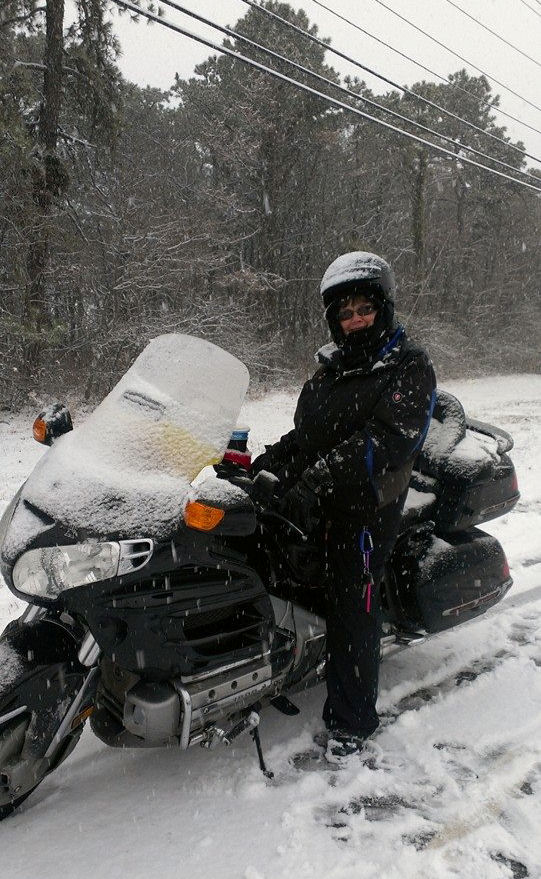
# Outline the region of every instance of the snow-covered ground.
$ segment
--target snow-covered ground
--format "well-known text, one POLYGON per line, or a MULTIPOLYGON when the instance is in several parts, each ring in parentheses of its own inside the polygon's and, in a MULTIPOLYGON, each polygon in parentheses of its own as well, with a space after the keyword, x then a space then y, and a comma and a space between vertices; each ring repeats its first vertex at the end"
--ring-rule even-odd
MULTIPOLYGON (((379 707, 385 723, 369 749, 374 758, 368 766, 354 757, 344 771, 301 773, 290 768, 288 757, 310 743, 313 732, 321 727, 322 687, 296 699, 302 714, 289 719, 268 708, 262 718, 261 734, 269 766, 275 771, 275 783, 267 783, 259 771, 252 742, 245 738, 229 750, 177 752, 170 750, 119 752, 106 747, 86 731, 75 752, 0 829, 1 879, 58 879, 125 879, 185 879, 212 876, 221 879, 412 879, 454 877, 461 879, 541 878, 541 632, 538 624, 541 598, 541 376, 512 376, 446 384, 461 399, 469 415, 500 425, 515 437, 514 456, 522 497, 514 512, 484 527, 504 544, 515 583, 505 602, 482 619, 383 661, 379 707)), ((0 513, 42 452, 30 437, 30 416, 14 418, 0 414, 0 513)), ((242 416, 252 427, 252 446, 256 449, 290 428, 295 396, 283 393, 247 403, 242 416)), ((20 602, 0 586, 0 621, 2 625, 20 612, 20 602)))

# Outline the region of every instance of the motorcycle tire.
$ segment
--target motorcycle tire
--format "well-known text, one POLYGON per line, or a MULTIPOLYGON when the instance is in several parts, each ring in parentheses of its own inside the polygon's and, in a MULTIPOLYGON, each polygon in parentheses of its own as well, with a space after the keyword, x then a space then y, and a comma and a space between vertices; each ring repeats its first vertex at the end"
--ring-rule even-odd
POLYGON ((35 625, 24 626, 18 625, 8 627, 0 638, 0 646, 4 661, 0 673, 0 718, 4 715, 6 719, 0 726, 0 821, 11 814, 54 769, 67 758, 79 740, 88 711, 92 707, 95 691, 93 687, 84 692, 84 697, 77 705, 75 717, 58 744, 54 744, 56 733, 89 676, 89 670, 78 663, 74 640, 69 633, 51 621, 43 620, 35 625))
POLYGON ((73 751, 82 734, 86 719, 81 722, 65 737, 52 761, 43 767, 43 771, 39 773, 38 780, 18 796, 14 797, 10 791, 7 776, 1 771, 10 761, 20 755, 25 736, 30 723, 30 719, 28 715, 22 719, 18 718, 0 729, 0 756, 1 760, 0 773, 0 821, 7 817, 24 802, 47 776, 61 765, 73 751))

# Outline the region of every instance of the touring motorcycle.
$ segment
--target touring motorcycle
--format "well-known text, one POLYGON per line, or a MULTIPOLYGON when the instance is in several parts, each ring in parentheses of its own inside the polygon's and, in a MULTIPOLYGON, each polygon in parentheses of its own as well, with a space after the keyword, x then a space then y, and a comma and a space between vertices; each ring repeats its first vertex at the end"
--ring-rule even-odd
MULTIPOLYGON (((248 384, 248 370, 236 357, 201 339, 171 333, 152 340, 108 397, 74 430, 68 410, 59 404, 47 408, 34 422, 34 437, 49 447, 5 511, 0 526, 0 562, 5 584, 28 607, 0 636, 0 819, 11 813, 73 750, 87 720, 100 740, 114 747, 213 747, 249 732, 256 742, 261 768, 265 769, 258 732, 261 708, 269 704, 286 713, 297 713, 290 696, 325 679, 325 582, 321 532, 308 537, 279 513, 272 501, 272 478, 263 473, 250 480, 246 429, 236 425, 248 384)), ((401 649, 476 617, 501 600, 513 583, 499 541, 476 526, 511 510, 519 496, 514 466, 508 454, 513 442, 504 430, 467 418, 457 398, 439 390, 428 436, 415 464, 400 534, 382 585, 381 652, 401 649)))

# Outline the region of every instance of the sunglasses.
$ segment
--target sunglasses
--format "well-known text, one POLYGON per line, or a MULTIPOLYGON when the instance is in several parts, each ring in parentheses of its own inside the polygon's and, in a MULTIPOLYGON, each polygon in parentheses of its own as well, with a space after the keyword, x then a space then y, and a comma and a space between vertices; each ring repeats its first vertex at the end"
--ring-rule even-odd
POLYGON ((355 314, 362 317, 369 316, 378 310, 373 304, 361 304, 353 308, 343 308, 338 311, 338 317, 339 321, 346 321, 352 319, 355 314))

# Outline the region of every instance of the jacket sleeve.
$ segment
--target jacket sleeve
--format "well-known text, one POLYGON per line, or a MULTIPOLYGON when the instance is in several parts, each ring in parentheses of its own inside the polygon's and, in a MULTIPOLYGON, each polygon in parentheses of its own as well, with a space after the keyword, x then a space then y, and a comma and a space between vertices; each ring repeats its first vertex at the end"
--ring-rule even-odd
POLYGON ((298 451, 298 447, 296 439, 296 431, 293 429, 282 436, 276 443, 265 446, 265 452, 260 455, 253 461, 250 469, 252 473, 256 474, 262 470, 266 470, 275 474, 293 460, 298 451))
POLYGON ((341 485, 370 483, 381 506, 388 503, 400 495, 408 485, 414 458, 425 439, 434 405, 436 380, 432 366, 425 352, 403 362, 385 389, 364 426, 334 448, 324 457, 335 484, 335 491, 339 491, 341 485))

